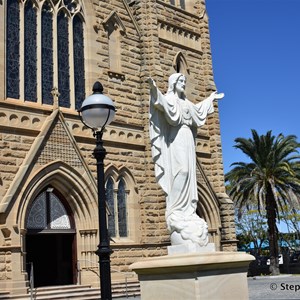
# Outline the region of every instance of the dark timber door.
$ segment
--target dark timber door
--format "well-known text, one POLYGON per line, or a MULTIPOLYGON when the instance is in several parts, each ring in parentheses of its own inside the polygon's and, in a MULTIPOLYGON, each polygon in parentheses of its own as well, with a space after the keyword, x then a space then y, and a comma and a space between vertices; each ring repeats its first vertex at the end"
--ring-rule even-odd
POLYGON ((74 223, 71 212, 67 204, 57 192, 55 193, 53 188, 49 187, 44 191, 32 202, 27 217, 27 222, 26 227, 27 231, 26 238, 26 264, 28 275, 30 272, 30 267, 33 263, 34 287, 57 285, 61 285, 76 284, 76 247, 74 223))
POLYGON ((29 266, 31 262, 33 263, 34 277, 34 287, 57 285, 65 285, 74 283, 73 276, 74 278, 73 257, 73 248, 74 234, 58 234, 52 233, 50 234, 41 234, 27 235, 26 243, 27 253, 27 266, 29 266))

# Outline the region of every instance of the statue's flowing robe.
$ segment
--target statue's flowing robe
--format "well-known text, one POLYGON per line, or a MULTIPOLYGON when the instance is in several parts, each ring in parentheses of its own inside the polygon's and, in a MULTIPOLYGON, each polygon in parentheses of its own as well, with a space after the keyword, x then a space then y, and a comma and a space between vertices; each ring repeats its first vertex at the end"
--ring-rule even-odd
MULTIPOLYGON (((180 232, 182 227, 186 227, 187 220, 191 220, 197 218, 196 213, 198 198, 196 176, 196 164, 195 139, 197 131, 197 127, 204 125, 207 115, 214 111, 213 100, 212 96, 195 105, 187 99, 180 99, 172 93, 164 95, 157 89, 157 98, 150 97, 150 134, 152 155, 155 165, 155 172, 156 180, 162 188, 166 195, 166 219, 168 227, 171 233, 174 231, 180 232)), ((190 228, 185 234, 189 236, 194 229, 190 228)), ((183 239, 190 238, 181 233, 183 239)))

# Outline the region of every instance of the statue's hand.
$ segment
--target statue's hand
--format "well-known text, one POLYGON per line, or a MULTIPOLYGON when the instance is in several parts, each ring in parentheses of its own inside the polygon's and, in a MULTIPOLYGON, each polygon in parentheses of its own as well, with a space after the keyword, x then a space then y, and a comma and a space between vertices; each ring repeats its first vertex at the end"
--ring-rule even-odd
POLYGON ((150 89, 150 93, 152 97, 152 98, 156 99, 157 97, 157 87, 155 81, 150 77, 148 77, 146 81, 149 85, 150 89))
POLYGON ((156 88, 156 84, 154 80, 150 77, 149 76, 146 80, 146 81, 149 85, 151 89, 156 88))
POLYGON ((212 96, 214 100, 218 100, 223 98, 225 95, 224 93, 218 93, 217 91, 213 91, 215 92, 211 93, 211 98, 212 96))

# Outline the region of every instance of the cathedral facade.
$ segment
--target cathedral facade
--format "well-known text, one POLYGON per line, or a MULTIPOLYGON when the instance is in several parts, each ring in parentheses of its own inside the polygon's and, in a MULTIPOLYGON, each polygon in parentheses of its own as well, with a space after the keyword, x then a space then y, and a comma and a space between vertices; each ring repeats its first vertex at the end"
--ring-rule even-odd
MULTIPOLYGON (((32 268, 34 272, 36 286, 83 284, 99 285, 98 257, 95 253, 99 241, 96 164, 93 154, 95 139, 90 129, 81 124, 77 111, 86 97, 92 93, 92 87, 95 81, 100 81, 104 88, 104 93, 113 100, 117 110, 115 119, 105 130, 103 137, 107 154, 105 160, 105 179, 109 234, 111 238, 111 271, 113 280, 123 280, 131 264, 146 257, 166 255, 170 243, 165 221, 165 196, 155 180, 149 136, 149 91, 146 79, 150 76, 154 78, 161 90, 166 90, 169 75, 178 71, 187 76, 187 95, 197 103, 215 90, 210 45, 208 19, 204 0, 0 0, 0 21, 3 29, 0 33, 0 257, 0 289, 15 293, 26 293, 32 268)), ((216 102, 215 111, 198 131, 196 140, 197 154, 197 180, 199 200, 197 212, 208 224, 210 242, 214 243, 217 251, 236 251, 233 204, 225 192, 218 108, 216 102)))

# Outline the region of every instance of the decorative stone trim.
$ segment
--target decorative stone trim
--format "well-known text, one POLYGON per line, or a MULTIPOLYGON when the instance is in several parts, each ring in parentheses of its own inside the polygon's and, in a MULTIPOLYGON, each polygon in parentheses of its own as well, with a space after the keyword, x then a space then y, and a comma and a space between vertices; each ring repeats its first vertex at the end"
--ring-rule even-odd
POLYGON ((158 33, 159 39, 169 43, 180 45, 180 47, 182 47, 190 49, 194 52, 203 53, 201 46, 201 39, 200 34, 182 27, 178 27, 173 24, 171 24, 161 20, 158 20, 158 33))

